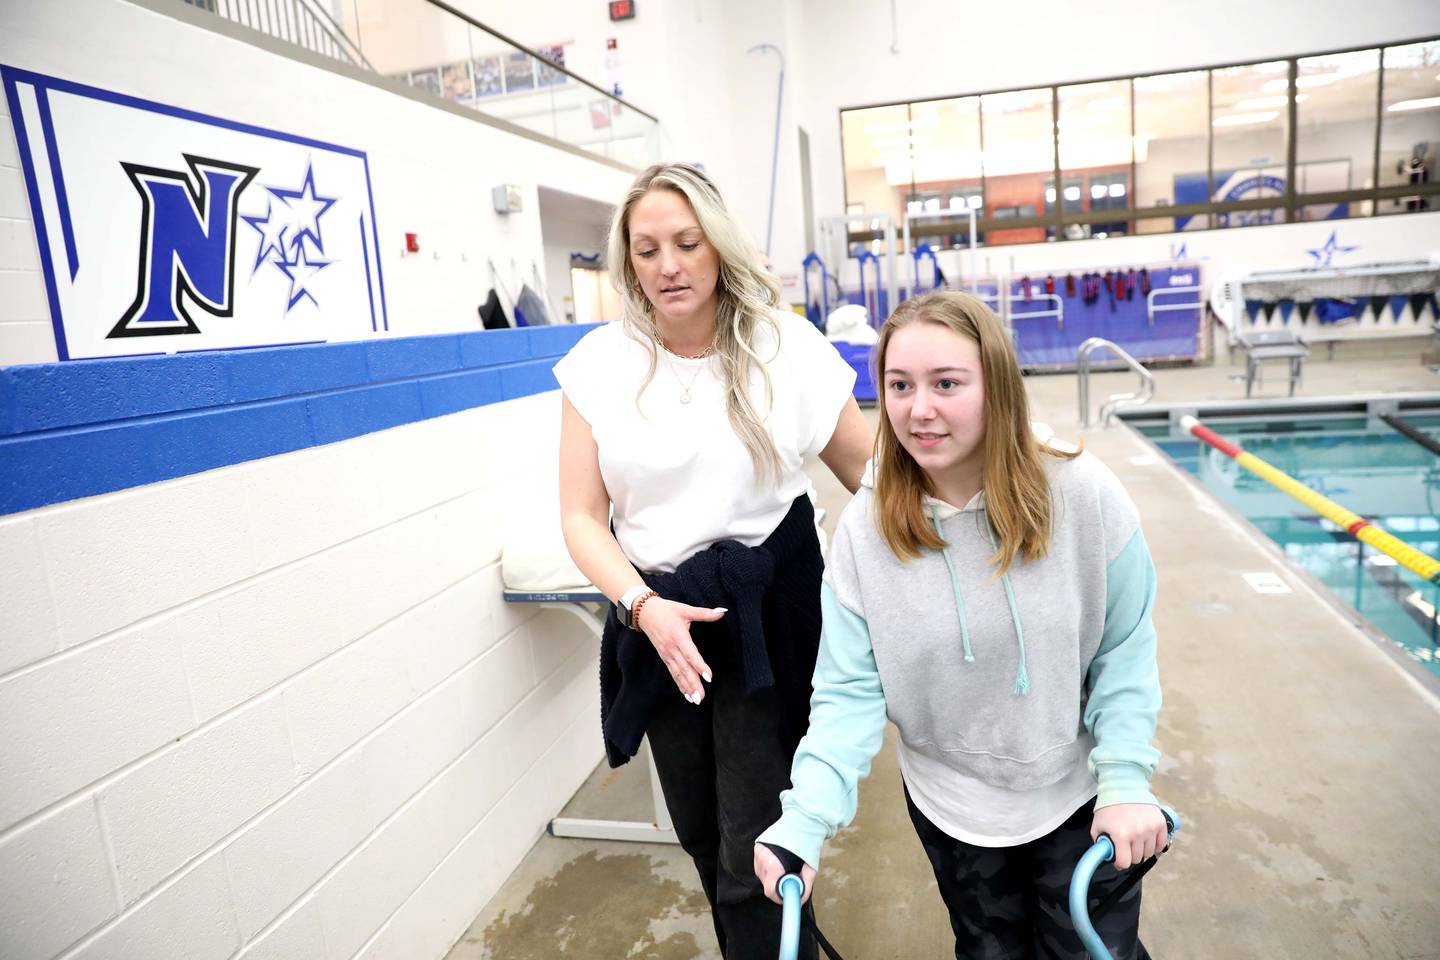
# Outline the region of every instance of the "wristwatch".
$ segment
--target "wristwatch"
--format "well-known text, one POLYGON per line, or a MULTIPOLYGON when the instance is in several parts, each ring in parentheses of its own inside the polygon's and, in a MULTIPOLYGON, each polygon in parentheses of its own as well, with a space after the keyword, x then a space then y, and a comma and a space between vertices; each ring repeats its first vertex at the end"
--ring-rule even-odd
POLYGON ((617 618, 622 626, 628 629, 634 630, 638 629, 634 621, 634 612, 638 604, 649 595, 656 594, 647 585, 642 584, 631 587, 623 594, 616 606, 617 618))

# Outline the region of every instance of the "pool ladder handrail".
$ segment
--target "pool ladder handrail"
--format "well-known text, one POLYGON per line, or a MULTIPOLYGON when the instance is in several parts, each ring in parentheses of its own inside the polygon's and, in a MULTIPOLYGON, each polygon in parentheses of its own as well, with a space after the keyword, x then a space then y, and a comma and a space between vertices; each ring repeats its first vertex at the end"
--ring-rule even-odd
POLYGON ((1102 404, 1100 410, 1100 423, 1107 426, 1118 409, 1125 406, 1139 406, 1147 403, 1154 397, 1155 387, 1153 375, 1137 360, 1115 342, 1100 337, 1091 337, 1084 341, 1077 350, 1077 385, 1081 427, 1090 427, 1089 379, 1091 354, 1101 349, 1108 349, 1140 375, 1140 387, 1139 391, 1111 394, 1102 404))

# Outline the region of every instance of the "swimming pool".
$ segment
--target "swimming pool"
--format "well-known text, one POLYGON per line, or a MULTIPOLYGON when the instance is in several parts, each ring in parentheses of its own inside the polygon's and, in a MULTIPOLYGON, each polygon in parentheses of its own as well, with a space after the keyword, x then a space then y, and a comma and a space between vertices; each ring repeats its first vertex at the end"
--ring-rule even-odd
MULTIPOLYGON (((1440 556, 1440 457, 1375 416, 1378 407, 1353 411, 1293 409, 1280 415, 1259 410, 1193 411, 1213 431, 1431 556, 1440 556)), ((1439 588, 1324 518, 1170 422, 1134 414, 1126 419, 1145 437, 1279 546, 1291 561, 1308 572, 1398 645, 1404 654, 1440 678, 1439 588)), ((1440 441, 1440 406, 1420 407, 1411 402, 1394 413, 1426 436, 1440 441)))

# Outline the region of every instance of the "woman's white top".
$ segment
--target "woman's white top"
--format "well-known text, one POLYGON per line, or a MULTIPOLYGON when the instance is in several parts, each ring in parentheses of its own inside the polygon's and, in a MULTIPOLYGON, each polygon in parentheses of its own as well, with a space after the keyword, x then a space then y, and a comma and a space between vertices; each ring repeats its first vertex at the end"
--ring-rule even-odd
POLYGON ((717 357, 694 360, 676 357, 657 346, 656 374, 640 393, 650 361, 650 347, 632 338, 617 320, 589 332, 553 369, 566 398, 590 426, 598 449, 600 471, 613 506, 613 525, 621 549, 641 571, 668 572, 695 553, 727 537, 753 547, 763 542, 782 520, 796 497, 813 489, 803 467, 804 456, 817 454, 830 442, 857 374, 812 324, 794 312, 776 310, 780 342, 762 325, 753 345, 769 371, 773 401, 767 408, 764 381, 752 365, 750 381, 751 401, 774 440, 782 466, 781 480, 758 483, 749 452, 734 432, 725 409, 724 371, 717 357))

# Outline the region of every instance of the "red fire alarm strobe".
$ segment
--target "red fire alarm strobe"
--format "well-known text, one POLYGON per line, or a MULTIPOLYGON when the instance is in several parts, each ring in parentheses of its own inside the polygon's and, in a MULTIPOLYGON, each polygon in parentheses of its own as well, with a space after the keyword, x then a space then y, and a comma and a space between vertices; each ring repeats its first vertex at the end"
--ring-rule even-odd
POLYGON ((608 4, 609 12, 609 16, 612 21, 618 21, 634 18, 636 12, 634 0, 611 0, 608 4))
POLYGON ((418 253, 420 249, 417 233, 407 232, 405 235, 405 248, 407 253, 418 253))

